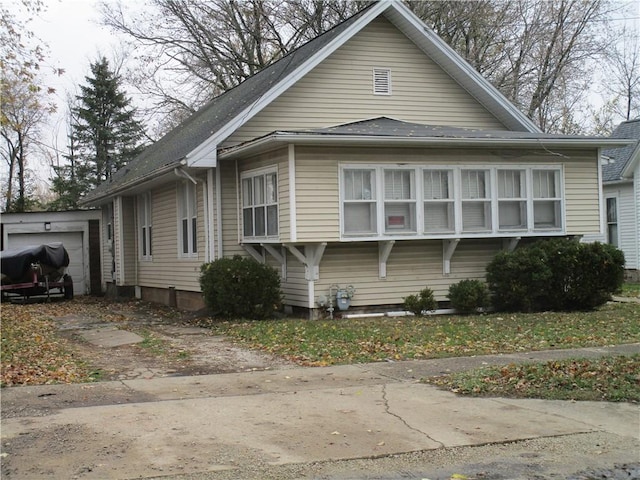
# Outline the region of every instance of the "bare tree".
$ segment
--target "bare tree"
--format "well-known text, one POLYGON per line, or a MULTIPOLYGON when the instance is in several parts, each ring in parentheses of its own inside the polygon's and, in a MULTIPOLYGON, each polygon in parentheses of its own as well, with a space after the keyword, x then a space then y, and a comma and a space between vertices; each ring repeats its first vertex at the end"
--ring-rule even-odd
POLYGON ((267 0, 212 0, 208 2, 194 2, 187 0, 151 0, 152 8, 136 12, 125 9, 123 3, 102 5, 103 22, 114 30, 127 36, 136 47, 135 62, 137 66, 129 71, 128 82, 139 87, 153 103, 149 113, 162 115, 164 131, 219 94, 235 86, 300 45, 348 17, 368 2, 340 0, 305 0, 289 1, 267 0))
POLYGON ((55 105, 46 97, 54 91, 46 88, 42 83, 39 70, 44 59, 44 46, 37 41, 27 27, 31 15, 41 11, 42 5, 38 0, 23 0, 20 4, 27 19, 18 18, 0 5, 0 69, 3 73, 0 79, 0 134, 2 141, 0 152, 7 167, 7 172, 3 206, 5 210, 24 211, 28 208, 28 199, 29 173, 27 167, 28 158, 37 144, 41 126, 49 114, 55 110, 55 105))
POLYGON ((621 33, 617 42, 616 41, 606 57, 606 61, 609 66, 604 84, 606 89, 613 97, 616 108, 616 113, 625 120, 629 120, 640 115, 640 33, 636 30, 624 28, 621 33))

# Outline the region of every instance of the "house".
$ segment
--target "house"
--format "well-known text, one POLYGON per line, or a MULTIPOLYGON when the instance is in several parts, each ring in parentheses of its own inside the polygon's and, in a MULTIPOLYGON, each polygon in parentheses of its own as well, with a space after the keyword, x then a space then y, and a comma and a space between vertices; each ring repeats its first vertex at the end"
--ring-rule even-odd
POLYGON ((73 290, 75 295, 93 294, 102 294, 101 238, 100 231, 101 212, 97 210, 46 212, 3 213, 0 219, 0 237, 2 250, 14 249, 28 245, 39 245, 58 242, 63 244, 69 255, 70 264, 65 271, 73 278, 73 290))
POLYGON ((604 227, 605 241, 619 247, 625 254, 627 277, 636 281, 640 281, 640 118, 620 123, 612 133, 611 138, 620 138, 635 139, 635 143, 622 147, 605 149, 602 153, 602 175, 605 206, 604 211, 604 227))
POLYGON ((535 238, 577 236, 600 231, 599 148, 627 145, 624 140, 544 134, 400 2, 384 0, 370 6, 212 101, 154 144, 85 199, 85 204, 103 207, 105 280, 110 289, 192 310, 203 305, 198 281, 201 264, 223 256, 249 255, 280 270, 285 306, 318 315, 338 288, 352 287, 351 309, 400 305, 405 297, 429 285, 438 300, 445 301, 449 286, 465 278, 484 278, 485 267, 495 253, 535 238))

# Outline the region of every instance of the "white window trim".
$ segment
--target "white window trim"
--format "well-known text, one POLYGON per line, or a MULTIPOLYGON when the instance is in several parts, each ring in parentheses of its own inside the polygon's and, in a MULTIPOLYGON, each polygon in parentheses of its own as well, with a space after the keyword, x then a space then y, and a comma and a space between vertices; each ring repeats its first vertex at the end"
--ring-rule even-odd
POLYGON ((604 203, 605 207, 604 211, 605 221, 605 239, 606 243, 616 246, 618 248, 620 248, 620 210, 619 199, 617 194, 607 194, 604 198, 604 203), (607 204, 609 199, 615 199, 616 221, 616 234, 617 238, 615 243, 612 242, 609 233, 609 225, 612 224, 608 219, 608 211, 607 204))
POLYGON ((343 241, 383 240, 398 239, 427 239, 509 237, 519 236, 564 235, 566 231, 565 205, 566 199, 564 181, 564 169, 562 165, 537 164, 502 164, 489 166, 474 164, 449 165, 443 164, 416 165, 384 164, 339 164, 339 173, 340 235, 343 241), (414 169, 417 233, 405 232, 398 234, 385 234, 383 175, 384 170, 414 169), (345 234, 344 215, 345 193, 344 170, 356 170, 361 169, 374 170, 376 197, 377 231, 371 234, 345 234), (454 232, 425 233, 424 218, 424 195, 423 174, 424 170, 445 170, 453 172, 452 180, 454 205, 454 232), (461 176, 462 170, 488 170, 490 210, 491 214, 491 229, 483 231, 463 232, 462 219, 461 176), (499 229, 498 190, 497 178, 499 170, 525 170, 527 221, 527 228, 499 229), (533 170, 552 170, 558 172, 560 200, 560 228, 534 228, 533 203, 533 170))
POLYGON ((178 240, 177 244, 178 250, 178 258, 187 259, 198 259, 197 238, 197 219, 198 213, 197 206, 198 202, 197 193, 197 185, 188 180, 177 183, 177 232, 178 240), (187 252, 184 252, 183 226, 182 225, 183 219, 181 215, 185 192, 188 197, 186 205, 188 225, 187 232, 187 252), (196 237, 194 240, 193 223, 194 219, 196 223, 196 237), (194 251, 194 244, 196 247, 194 251))
POLYGON ((143 261, 152 261, 152 239, 153 231, 151 193, 149 192, 138 196, 137 200, 138 220, 138 243, 139 259, 143 261), (146 230, 146 235, 143 235, 143 230, 146 230), (145 249, 147 253, 145 254, 145 249))
MULTIPOLYGON (((238 187, 239 195, 239 223, 240 237, 243 242, 251 243, 252 242, 269 242, 278 243, 280 238, 280 180, 277 166, 269 166, 245 171, 240 174, 240 182, 238 187), (267 235, 268 223, 267 214, 265 210, 265 236, 244 236, 244 195, 243 188, 244 180, 250 178, 252 179, 256 177, 269 175, 274 173, 276 177, 276 203, 266 203, 266 187, 265 190, 265 207, 271 206, 275 206, 277 210, 276 219, 276 225, 277 233, 274 235, 267 235)), ((255 223, 253 226, 255 232, 255 223)))

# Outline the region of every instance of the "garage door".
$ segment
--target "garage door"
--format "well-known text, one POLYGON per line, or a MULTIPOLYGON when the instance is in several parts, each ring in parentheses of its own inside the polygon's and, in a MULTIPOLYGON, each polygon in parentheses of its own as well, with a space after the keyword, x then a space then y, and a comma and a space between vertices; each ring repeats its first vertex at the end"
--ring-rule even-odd
POLYGON ((85 278, 85 272, 89 273, 84 264, 83 232, 48 232, 44 233, 33 233, 9 234, 7 238, 7 249, 16 248, 28 245, 38 245, 59 242, 63 244, 69 255, 70 263, 66 271, 73 279, 75 295, 84 295, 87 290, 87 284, 88 278, 85 278))

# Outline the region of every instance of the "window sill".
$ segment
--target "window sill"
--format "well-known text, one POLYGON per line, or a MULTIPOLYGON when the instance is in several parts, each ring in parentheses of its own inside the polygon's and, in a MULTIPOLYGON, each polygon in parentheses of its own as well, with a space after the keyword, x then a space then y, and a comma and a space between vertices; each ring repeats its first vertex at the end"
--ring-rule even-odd
POLYGON ((498 239, 509 238, 516 236, 521 237, 562 236, 568 235, 564 230, 556 229, 550 230, 537 230, 532 232, 526 231, 516 231, 484 232, 470 232, 442 234, 420 235, 411 234, 403 235, 358 235, 341 235, 341 242, 382 241, 397 240, 436 240, 459 239, 477 239, 494 238, 498 239))

